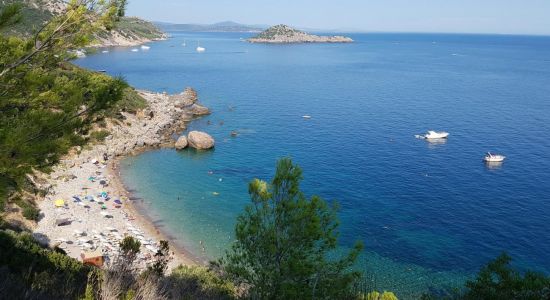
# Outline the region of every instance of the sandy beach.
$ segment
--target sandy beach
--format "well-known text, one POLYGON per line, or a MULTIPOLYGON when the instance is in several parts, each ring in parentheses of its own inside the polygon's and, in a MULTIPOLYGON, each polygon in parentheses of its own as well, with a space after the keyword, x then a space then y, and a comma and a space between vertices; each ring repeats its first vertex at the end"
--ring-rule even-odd
MULTIPOLYGON (((34 236, 43 243, 62 248, 70 256, 80 260, 84 252, 100 251, 108 261, 117 255, 119 242, 126 236, 133 236, 141 242, 142 246, 138 261, 139 267, 145 267, 153 258, 158 248, 158 241, 169 239, 133 206, 131 197, 119 178, 118 163, 121 158, 159 147, 173 147, 174 143, 172 136, 184 130, 187 123, 195 118, 209 113, 208 109, 198 104, 196 92, 188 88, 182 94, 171 95, 139 91, 140 95, 146 99, 149 105, 147 109, 136 114, 122 113, 124 121, 108 120, 107 130, 111 133, 104 142, 75 149, 60 162, 49 175, 39 175, 34 180, 48 192, 40 203, 41 217, 34 231, 34 236)), ((169 269, 182 264, 190 265, 202 263, 196 257, 170 242, 171 259, 169 269)))

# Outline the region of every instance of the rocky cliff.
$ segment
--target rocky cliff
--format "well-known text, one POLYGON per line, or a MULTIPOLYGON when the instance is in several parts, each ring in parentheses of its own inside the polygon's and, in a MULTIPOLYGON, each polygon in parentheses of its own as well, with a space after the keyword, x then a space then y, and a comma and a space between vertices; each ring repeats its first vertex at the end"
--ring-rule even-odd
MULTIPOLYGON (((152 23, 135 17, 122 17, 113 30, 101 32, 96 35, 93 45, 98 47, 105 46, 134 46, 156 40, 166 39, 166 35, 152 23)), ((14 3, 22 3, 22 17, 20 22, 3 30, 3 34, 29 37, 39 30, 41 26, 53 16, 63 12, 66 6, 65 1, 59 0, 0 0, 0 10, 6 5, 14 3)))
POLYGON ((280 44, 289 43, 349 43, 354 41, 351 38, 342 36, 321 36, 309 34, 281 24, 269 28, 253 38, 248 39, 249 42, 254 43, 282 43, 280 44))

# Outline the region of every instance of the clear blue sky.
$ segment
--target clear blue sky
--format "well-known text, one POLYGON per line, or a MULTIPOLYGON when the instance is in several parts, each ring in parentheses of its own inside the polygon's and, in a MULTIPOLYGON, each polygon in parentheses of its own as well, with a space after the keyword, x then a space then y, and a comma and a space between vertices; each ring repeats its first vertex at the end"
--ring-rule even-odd
POLYGON ((137 16, 150 20, 178 23, 212 23, 229 20, 247 24, 261 24, 272 25, 282 23, 298 27, 330 29, 395 32, 436 32, 538 34, 550 35, 550 0, 339 0, 335 1, 323 0, 160 0, 156 1, 146 0, 129 0, 128 15, 137 16))

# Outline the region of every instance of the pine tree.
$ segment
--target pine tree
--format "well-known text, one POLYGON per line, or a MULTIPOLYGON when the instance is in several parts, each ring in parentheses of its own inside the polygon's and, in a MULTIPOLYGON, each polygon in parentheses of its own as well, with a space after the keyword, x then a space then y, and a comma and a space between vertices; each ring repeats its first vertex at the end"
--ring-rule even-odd
MULTIPOLYGON (((36 169, 46 171, 72 146, 82 144, 91 124, 116 102, 122 98, 123 90, 128 86, 123 80, 84 70, 71 64, 69 60, 73 57, 72 50, 85 46, 91 41, 94 32, 113 25, 115 13, 103 1, 81 0, 70 0, 63 13, 56 15, 39 29, 32 38, 26 39, 18 37, 0 35, 0 204, 4 202, 9 192, 21 188, 25 181, 25 175, 36 169)), ((21 19, 21 5, 6 5, 0 12, 0 28, 9 26, 21 19)))
POLYGON ((285 158, 278 162, 276 173, 271 184, 255 179, 249 184, 249 192, 252 202, 238 218, 236 228, 236 240, 224 258, 219 261, 220 265, 227 274, 248 289, 249 296, 253 298, 266 299, 330 299, 350 297, 350 287, 361 274, 349 270, 362 249, 362 245, 358 242, 351 252, 342 257, 330 258, 337 256, 335 252, 337 245, 337 232, 336 207, 330 206, 317 195, 308 200, 300 190, 299 184, 302 178, 302 170, 290 160, 285 158))

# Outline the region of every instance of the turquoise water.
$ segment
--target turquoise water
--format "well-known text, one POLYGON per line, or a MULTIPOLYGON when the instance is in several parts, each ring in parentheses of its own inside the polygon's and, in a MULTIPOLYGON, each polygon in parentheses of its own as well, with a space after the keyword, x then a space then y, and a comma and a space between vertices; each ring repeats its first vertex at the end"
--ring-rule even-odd
POLYGON ((340 202, 341 240, 342 250, 361 239, 367 248, 359 266, 366 269, 378 288, 393 290, 403 298, 414 297, 419 291, 457 285, 504 250, 512 255, 517 266, 550 272, 550 109, 550 37, 517 36, 380 34, 351 35, 357 42, 352 44, 286 45, 253 45, 240 41, 244 34, 211 33, 205 34, 174 33, 173 39, 151 44, 150 51, 134 53, 127 49, 115 49, 79 60, 79 64, 94 69, 106 69, 110 74, 123 76, 135 87, 157 91, 178 92, 191 85, 198 90, 201 101, 213 110, 212 115, 191 123, 190 128, 209 132, 216 140, 216 150, 209 152, 158 150, 123 160, 122 169, 125 182, 143 201, 142 205, 156 223, 187 249, 199 256, 211 258, 219 256, 231 241, 235 219, 248 202, 247 184, 252 178, 271 179, 277 158, 289 156, 304 169, 304 191, 340 202), (413 137, 429 129, 444 130, 452 133, 446 143, 430 143, 413 137), (481 161, 485 151, 501 152, 509 158, 500 166, 487 166, 481 161), (197 39, 208 50, 205 54, 194 53, 197 39), (232 129, 241 133, 235 138, 229 137, 232 129))

